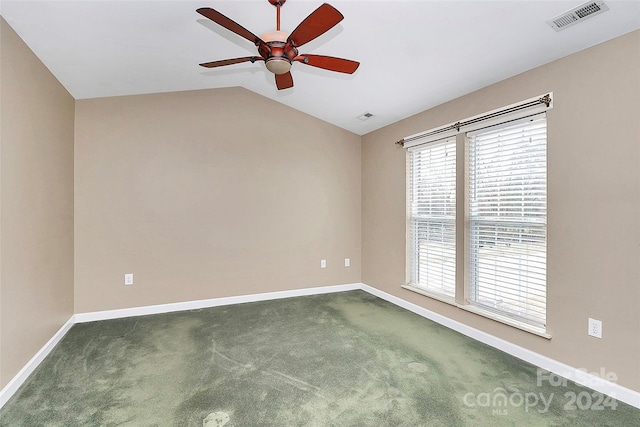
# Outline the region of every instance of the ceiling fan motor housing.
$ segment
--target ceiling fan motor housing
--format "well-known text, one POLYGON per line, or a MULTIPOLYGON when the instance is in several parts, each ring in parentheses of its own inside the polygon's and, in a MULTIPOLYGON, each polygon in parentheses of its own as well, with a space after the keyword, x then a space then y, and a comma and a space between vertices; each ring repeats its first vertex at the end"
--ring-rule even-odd
POLYGON ((264 33, 259 37, 267 45, 269 49, 259 49, 259 52, 265 61, 266 68, 271 72, 278 75, 286 73, 290 71, 292 61, 298 56, 298 51, 288 39, 289 33, 277 30, 264 33))

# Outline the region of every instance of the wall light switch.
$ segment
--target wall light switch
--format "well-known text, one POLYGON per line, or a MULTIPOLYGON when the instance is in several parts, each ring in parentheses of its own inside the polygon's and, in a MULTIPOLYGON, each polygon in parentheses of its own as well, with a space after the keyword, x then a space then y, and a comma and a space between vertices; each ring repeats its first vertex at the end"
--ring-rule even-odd
POLYGON ((320 265, 321 268, 326 268, 327 262, 326 264, 326 260, 322 259, 324 260, 321 260, 320 265))
POLYGON ((132 285, 133 283, 133 274, 131 273, 129 274, 125 274, 125 278, 124 283, 126 285, 132 285))
POLYGON ((349 267, 350 265, 350 260, 349 258, 345 258, 344 263, 345 267, 349 267))

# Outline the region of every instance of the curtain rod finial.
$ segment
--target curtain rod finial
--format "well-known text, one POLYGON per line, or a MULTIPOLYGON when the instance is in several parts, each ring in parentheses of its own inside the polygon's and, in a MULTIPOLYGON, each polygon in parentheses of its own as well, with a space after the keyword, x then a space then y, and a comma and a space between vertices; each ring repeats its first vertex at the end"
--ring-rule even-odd
POLYGON ((551 102, 551 98, 549 94, 546 94, 546 95, 539 99, 540 104, 541 103, 545 103, 548 108, 551 102))
POLYGON ((402 139, 398 141, 397 140, 395 144, 399 145, 403 147, 404 147, 404 139, 402 139))

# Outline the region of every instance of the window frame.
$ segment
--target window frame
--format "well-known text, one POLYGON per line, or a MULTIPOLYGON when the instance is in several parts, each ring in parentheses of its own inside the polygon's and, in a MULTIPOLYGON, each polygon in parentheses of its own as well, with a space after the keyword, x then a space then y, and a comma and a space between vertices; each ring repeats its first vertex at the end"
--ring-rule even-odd
MULTIPOLYGON (((430 298, 450 304, 462 309, 545 338, 550 339, 551 335, 547 333, 546 318, 543 325, 538 325, 476 306, 469 301, 470 273, 471 266, 470 257, 469 192, 468 184, 469 133, 542 114, 547 118, 546 134, 548 138, 548 116, 546 112, 553 108, 551 91, 544 97, 536 97, 460 121, 453 125, 440 127, 405 138, 402 142, 407 151, 407 212, 406 281, 402 287, 430 298), (455 294, 454 298, 434 292, 412 283, 412 272, 413 250, 411 228, 411 152, 426 144, 432 144, 453 139, 456 139, 457 160, 456 165, 456 251, 455 294)), ((548 263, 548 258, 545 253, 545 292, 548 287, 546 270, 548 263)), ((546 222, 548 204, 545 208, 545 245, 548 240, 546 222)), ((545 317, 548 317, 548 304, 546 296, 544 302, 545 317)), ((545 197, 548 193, 548 181, 545 187, 545 197)), ((547 153, 544 159, 548 159, 547 153)))
POLYGON ((505 316, 544 329, 546 324, 546 276, 547 174, 547 116, 543 113, 466 134, 469 141, 469 166, 467 177, 470 188, 468 198, 468 219, 470 238, 468 246, 470 257, 468 266, 470 273, 467 300, 470 304, 505 316), (484 241, 473 232, 479 227, 494 227, 494 234, 485 235, 484 241), (482 165, 481 159, 491 162, 491 166, 482 165), (489 296, 491 292, 502 294, 497 298, 489 296), (502 304, 502 308, 491 308, 492 303, 495 307, 502 304))
MULTIPOLYGON (((451 190, 450 186, 453 185, 453 215, 451 217, 450 210, 451 206, 444 200, 435 197, 431 194, 414 197, 414 192, 417 188, 415 180, 416 176, 414 172, 414 160, 409 161, 408 176, 408 196, 407 241, 407 274, 412 287, 436 298, 451 302, 455 300, 456 288, 456 254, 457 190, 457 145, 455 139, 448 138, 423 146, 418 146, 409 150, 408 156, 413 159, 419 154, 434 151, 444 151, 446 156, 453 151, 453 172, 446 168, 451 168, 450 159, 437 158, 438 164, 429 163, 429 166, 442 166, 438 171, 445 175, 453 174, 453 184, 448 176, 436 182, 445 188, 445 192, 450 196, 451 190), (445 253, 452 250, 443 244, 439 251, 433 251, 427 250, 428 255, 441 255, 449 263, 453 260, 453 295, 447 295, 447 292, 439 292, 435 290, 436 286, 421 286, 422 263, 417 260, 421 257, 420 226, 416 226, 416 222, 425 224, 427 231, 432 228, 432 224, 442 224, 449 223, 453 228, 453 256, 445 253), (416 210, 424 210, 423 205, 434 203, 442 203, 443 210, 448 211, 443 215, 421 215, 427 217, 422 221, 415 220, 419 216, 416 210)), ((447 286, 441 282, 452 280, 442 272, 442 281, 438 280, 440 286, 447 286)), ((425 273, 429 273, 429 266, 427 264, 425 273)), ((421 166, 428 166, 421 162, 421 166)))

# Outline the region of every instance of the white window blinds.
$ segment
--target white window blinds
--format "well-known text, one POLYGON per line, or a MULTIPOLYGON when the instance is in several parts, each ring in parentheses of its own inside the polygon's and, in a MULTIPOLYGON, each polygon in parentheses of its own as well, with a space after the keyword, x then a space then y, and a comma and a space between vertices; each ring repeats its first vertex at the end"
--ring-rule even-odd
POLYGON ((409 203, 410 213, 409 217, 410 265, 410 285, 446 297, 454 298, 455 294, 456 231, 455 227, 456 209, 456 145, 455 140, 432 143, 415 147, 410 149, 409 170, 409 203))
POLYGON ((544 327, 546 320, 546 142, 546 116, 542 114, 467 134, 469 141, 468 183, 469 187, 469 238, 470 278, 468 300, 474 306, 538 327, 544 327))

